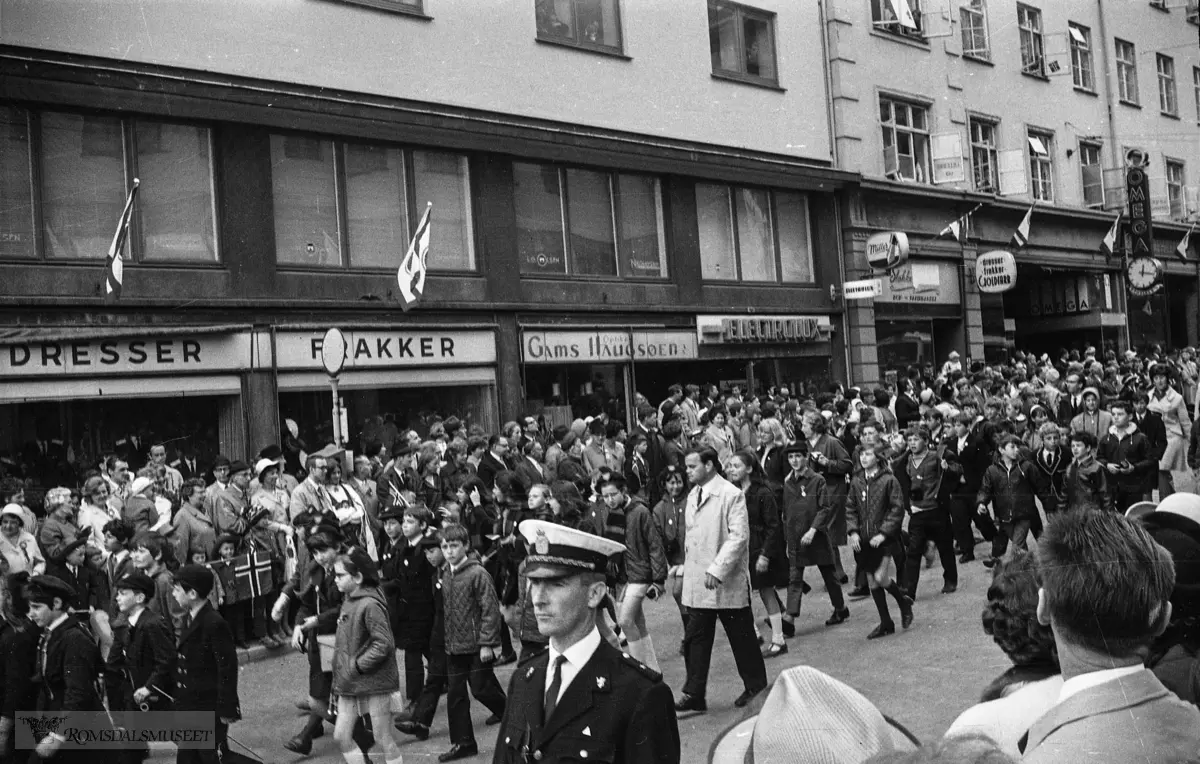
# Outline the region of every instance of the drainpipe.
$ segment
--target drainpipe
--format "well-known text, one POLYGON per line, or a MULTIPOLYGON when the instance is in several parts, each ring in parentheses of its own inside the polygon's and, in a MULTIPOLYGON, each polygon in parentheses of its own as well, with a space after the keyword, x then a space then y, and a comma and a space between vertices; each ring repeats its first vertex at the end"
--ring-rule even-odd
POLYGON ((1118 90, 1113 82, 1114 74, 1109 51, 1109 37, 1107 31, 1105 4, 1104 0, 1097 0, 1097 8, 1099 23, 1099 32, 1102 43, 1099 47, 1100 56, 1103 62, 1104 80, 1104 97, 1108 126, 1108 138, 1111 167, 1123 167, 1124 163, 1120 145, 1118 141, 1115 120, 1116 111, 1114 101, 1118 90))
POLYGON ((836 140, 836 120, 834 107, 832 102, 833 92, 831 65, 829 57, 829 26, 826 14, 826 0, 819 0, 818 5, 819 22, 821 30, 822 59, 825 94, 825 101, 829 138, 830 158, 835 168, 840 166, 839 154, 836 140))

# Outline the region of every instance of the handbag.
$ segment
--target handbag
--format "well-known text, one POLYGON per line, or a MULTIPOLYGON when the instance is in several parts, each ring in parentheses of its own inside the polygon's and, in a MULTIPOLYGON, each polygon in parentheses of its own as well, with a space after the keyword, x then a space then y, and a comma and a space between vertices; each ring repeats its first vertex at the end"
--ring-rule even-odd
POLYGON ((317 635, 316 640, 319 653, 319 657, 322 671, 327 673, 333 671, 333 663, 336 641, 336 634, 329 634, 327 635, 317 635))

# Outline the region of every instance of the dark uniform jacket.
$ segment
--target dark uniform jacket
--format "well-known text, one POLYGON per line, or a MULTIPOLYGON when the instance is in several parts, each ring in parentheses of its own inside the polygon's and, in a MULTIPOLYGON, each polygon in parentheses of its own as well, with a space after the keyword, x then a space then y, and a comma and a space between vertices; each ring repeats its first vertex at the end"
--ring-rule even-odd
MULTIPOLYGON (((51 631, 45 644, 44 661, 40 648, 38 652, 35 681, 38 685, 37 711, 62 713, 67 718, 72 712, 89 713, 103 711, 98 686, 102 663, 99 649, 92 637, 72 618, 68 618, 51 631)), ((82 726, 71 724, 68 717, 63 726, 82 726)))
POLYGON ((680 740, 671 692, 660 675, 603 642, 563 692, 550 719, 543 724, 543 707, 550 652, 543 651, 522 662, 513 674, 508 691, 508 702, 495 747, 493 764, 523 764, 535 762, 592 761, 619 764, 676 764, 681 758, 680 740))
POLYGON ((36 664, 39 632, 35 625, 20 615, 20 622, 23 628, 19 630, 5 621, 0 620, 0 711, 0 717, 13 720, 18 711, 25 711, 36 707, 38 687, 33 682, 33 668, 36 664))
POLYGON ((1106 467, 1110 464, 1121 466, 1127 463, 1134 469, 1131 473, 1110 473, 1108 480, 1111 488, 1131 493, 1152 491, 1157 479, 1157 466, 1162 453, 1156 454, 1147 437, 1135 423, 1126 431, 1118 431, 1113 425, 1099 442, 1096 458, 1102 466, 1106 467))
POLYGON ((422 650, 428 648, 434 618, 433 586, 435 571, 426 558, 422 548, 411 544, 402 536, 393 544, 388 540, 380 551, 380 571, 381 588, 386 597, 391 616, 393 633, 397 649, 415 649, 422 650))
POLYGON ((1131 418, 1138 428, 1146 437, 1150 444, 1151 451, 1156 461, 1161 460, 1165 452, 1167 443, 1166 429, 1160 414, 1148 410, 1145 414, 1140 416, 1135 412, 1131 412, 1131 418))
POLYGON ((240 719, 240 705, 238 697, 238 657, 230 626, 206 601, 180 634, 177 653, 175 708, 181 711, 211 711, 221 718, 240 719))
POLYGON ((787 554, 793 567, 834 564, 834 552, 830 534, 830 528, 835 514, 833 493, 824 478, 806 465, 798 477, 794 471, 789 473, 784 482, 783 523, 787 554), (809 545, 801 545, 801 539, 809 530, 815 528, 817 532, 809 545))
POLYGON ((1048 505, 1044 503, 1044 507, 1047 513, 1057 511, 1065 507, 1066 501, 1065 478, 1072 459, 1070 451, 1061 446, 1051 453, 1039 448, 1033 456, 1033 461, 1042 472, 1047 482, 1048 496, 1053 503, 1048 505))
POLYGON ((157 696, 157 700, 150 701, 151 709, 160 710, 170 705, 169 697, 175 697, 174 678, 176 667, 176 652, 172 628, 156 613, 147 608, 139 615, 135 625, 131 627, 123 616, 113 625, 114 641, 107 662, 107 671, 120 675, 122 691, 125 695, 126 708, 134 708, 132 695, 135 690, 144 687, 151 691, 151 697, 157 696))

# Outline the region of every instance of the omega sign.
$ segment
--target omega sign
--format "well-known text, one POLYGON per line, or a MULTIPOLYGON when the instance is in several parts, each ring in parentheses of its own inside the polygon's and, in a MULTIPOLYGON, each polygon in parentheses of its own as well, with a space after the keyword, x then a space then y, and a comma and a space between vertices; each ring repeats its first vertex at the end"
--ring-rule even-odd
POLYGON ((831 326, 828 316, 697 316, 697 328, 701 343, 707 344, 800 344, 824 341, 828 339, 831 326))
POLYGON ((986 293, 1000 293, 1005 292, 1015 287, 1017 278, 1017 268, 1014 256, 1009 252, 1001 250, 996 250, 981 255, 977 258, 975 274, 976 282, 980 291, 986 293))

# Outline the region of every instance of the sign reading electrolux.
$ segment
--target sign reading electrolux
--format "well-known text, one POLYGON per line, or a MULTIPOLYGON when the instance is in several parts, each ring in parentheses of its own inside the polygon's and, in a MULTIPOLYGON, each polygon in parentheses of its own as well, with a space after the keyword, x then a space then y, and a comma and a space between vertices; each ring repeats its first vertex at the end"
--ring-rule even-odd
POLYGON ((212 334, 103 339, 21 343, 0 346, 0 377, 18 377, 60 375, 76 376, 89 375, 189 373, 239 370, 249 368, 251 359, 251 336, 246 334, 212 334))
POLYGON ((602 363, 691 360, 697 358, 695 335, 689 331, 605 330, 583 331, 531 331, 522 333, 523 360, 531 364, 554 363, 602 363))
POLYGON ((697 333, 702 344, 802 344, 825 341, 829 339, 832 324, 827 316, 697 316, 697 333))
MULTIPOLYGON (((342 333, 346 341, 344 369, 493 364, 496 360, 495 334, 490 331, 415 328, 411 329, 347 329, 342 333)), ((325 331, 280 331, 276 338, 276 360, 279 369, 323 369, 322 354, 325 331)))

